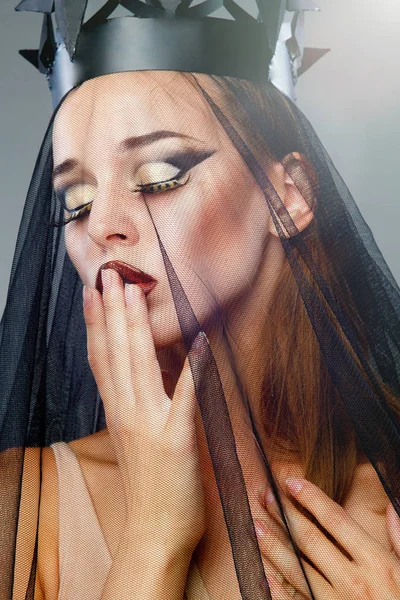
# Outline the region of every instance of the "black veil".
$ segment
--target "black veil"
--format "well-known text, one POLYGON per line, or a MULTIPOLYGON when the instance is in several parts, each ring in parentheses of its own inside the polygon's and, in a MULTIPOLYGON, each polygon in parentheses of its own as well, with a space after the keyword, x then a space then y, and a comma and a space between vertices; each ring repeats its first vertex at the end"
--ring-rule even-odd
MULTIPOLYGON (((285 261, 281 281, 290 279, 294 295, 277 284, 275 299, 281 294, 280 326, 269 333, 276 357, 286 358, 286 373, 266 355, 246 356, 246 361, 264 364, 266 373, 263 391, 265 429, 271 437, 278 429, 288 446, 300 445, 304 423, 295 422, 295 411, 280 417, 279 403, 286 399, 289 407, 291 395, 289 384, 303 363, 295 358, 308 351, 306 338, 314 337, 318 353, 313 355, 320 375, 320 389, 315 390, 317 417, 322 422, 330 417, 334 434, 329 451, 325 452, 327 438, 315 436, 313 451, 307 456, 306 471, 337 502, 343 501, 349 482, 340 470, 344 463, 364 454, 375 469, 391 503, 400 516, 400 408, 399 397, 400 291, 355 203, 307 119, 295 105, 271 84, 260 85, 233 78, 184 74, 198 92, 199 102, 205 102, 262 192, 284 251, 285 261), (280 162, 309 203, 315 218, 300 232, 264 169, 262 156, 267 152, 272 160, 280 162), (304 318, 303 337, 281 337, 292 316, 281 307, 296 305, 304 318), (331 474, 329 486, 322 475, 328 464, 331 474)), ((18 596, 33 599, 38 548, 37 529, 40 498, 40 448, 60 441, 71 442, 106 428, 105 411, 87 360, 86 331, 82 308, 82 283, 66 251, 62 227, 53 226, 62 219, 63 208, 52 186, 52 134, 56 110, 42 143, 26 201, 15 252, 6 307, 1 322, 0 370, 0 523, 0 598, 14 598, 16 571, 23 571, 18 596), (24 469, 31 468, 29 491, 24 494, 24 469), (29 457, 26 449, 37 448, 39 452, 29 457), (26 504, 33 516, 28 522, 26 504)), ((255 534, 245 482, 235 447, 235 437, 212 346, 203 335, 199 354, 190 363, 233 555, 242 598, 250 600, 272 598, 255 534)), ((187 353, 202 327, 173 265, 154 217, 153 221, 187 353)), ((272 487, 284 518, 279 488, 243 383, 237 361, 240 345, 229 340, 229 331, 223 327, 225 340, 231 351, 229 358, 260 456, 265 464, 266 479, 272 487)), ((299 398, 308 398, 306 388, 297 390, 299 398)), ((225 319, 217 306, 215 319, 225 319)), ((289 524, 285 518, 289 539, 291 535, 289 524)))

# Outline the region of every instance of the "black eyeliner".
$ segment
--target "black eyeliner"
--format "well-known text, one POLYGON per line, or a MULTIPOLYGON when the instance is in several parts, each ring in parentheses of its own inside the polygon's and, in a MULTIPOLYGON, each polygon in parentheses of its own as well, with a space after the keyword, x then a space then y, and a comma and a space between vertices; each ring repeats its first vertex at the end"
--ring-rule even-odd
MULTIPOLYGON (((174 179, 179 179, 194 167, 215 154, 216 150, 206 151, 187 150, 183 151, 179 151, 165 158, 163 161, 179 169, 179 171, 174 179)), ((65 201, 65 193, 69 190, 69 185, 58 189, 53 189, 64 210, 71 215, 76 215, 91 203, 91 202, 81 205, 73 209, 67 209, 65 201)), ((80 218, 80 216, 70 216, 57 223, 53 223, 53 227, 60 227, 80 218)), ((156 185, 160 182, 155 182, 151 185, 156 185)))
MULTIPOLYGON (((83 204, 73 209, 69 209, 66 205, 65 200, 65 196, 66 192, 73 186, 66 186, 58 189, 54 189, 54 191, 59 201, 64 210, 70 213, 73 212, 77 211, 81 209, 91 202, 83 204)), ((73 184, 76 185, 78 184, 73 184)))
POLYGON ((186 150, 177 152, 165 158, 165 162, 180 169, 178 176, 182 175, 213 155, 217 150, 207 151, 186 150))

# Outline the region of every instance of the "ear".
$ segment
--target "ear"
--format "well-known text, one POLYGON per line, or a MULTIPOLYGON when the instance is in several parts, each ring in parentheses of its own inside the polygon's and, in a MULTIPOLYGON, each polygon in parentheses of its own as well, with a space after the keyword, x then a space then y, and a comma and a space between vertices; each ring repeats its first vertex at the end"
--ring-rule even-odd
MULTIPOLYGON (((280 198, 284 206, 276 211, 277 216, 287 237, 291 235, 285 230, 285 212, 287 212, 294 223, 298 231, 303 231, 310 223, 314 216, 318 187, 318 180, 313 166, 306 157, 296 152, 285 156, 281 161, 277 161, 268 166, 267 173, 269 178, 280 198)), ((273 221, 271 217, 270 233, 277 237, 278 235, 273 221)))

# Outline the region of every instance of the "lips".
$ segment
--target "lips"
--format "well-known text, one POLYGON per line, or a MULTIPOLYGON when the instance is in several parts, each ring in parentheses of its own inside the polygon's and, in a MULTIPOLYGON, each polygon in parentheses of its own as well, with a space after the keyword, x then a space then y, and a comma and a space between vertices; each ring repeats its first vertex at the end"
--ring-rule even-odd
POLYGON ((157 284, 157 280, 146 273, 124 262, 117 260, 113 261, 109 261, 101 265, 98 272, 96 280, 96 288, 102 295, 103 291, 101 272, 106 269, 114 269, 120 276, 124 284, 126 283, 139 285, 146 296, 152 291, 157 284))

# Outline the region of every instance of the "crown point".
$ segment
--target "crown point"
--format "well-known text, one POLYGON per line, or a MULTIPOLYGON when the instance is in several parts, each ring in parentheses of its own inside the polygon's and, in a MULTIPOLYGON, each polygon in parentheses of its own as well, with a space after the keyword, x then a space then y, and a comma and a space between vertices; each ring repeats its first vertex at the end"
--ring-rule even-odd
POLYGON ((38 50, 33 50, 26 49, 22 50, 19 50, 19 54, 37 69, 39 70, 39 54, 38 50))
POLYGON ((316 11, 320 9, 316 0, 287 0, 287 4, 286 6, 287 10, 292 11, 316 11))
POLYGON ((52 13, 54 9, 54 0, 22 0, 15 8, 16 11, 27 11, 31 12, 52 13))
POLYGON ((55 0, 55 9, 57 24, 64 42, 66 48, 71 59, 73 58, 76 46, 83 22, 88 0, 55 0))
POLYGON ((298 71, 298 77, 304 73, 309 69, 324 56, 330 51, 330 49, 312 48, 304 48, 304 53, 303 57, 302 64, 298 71))

